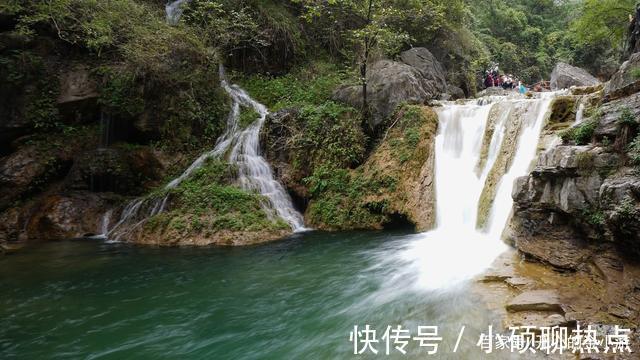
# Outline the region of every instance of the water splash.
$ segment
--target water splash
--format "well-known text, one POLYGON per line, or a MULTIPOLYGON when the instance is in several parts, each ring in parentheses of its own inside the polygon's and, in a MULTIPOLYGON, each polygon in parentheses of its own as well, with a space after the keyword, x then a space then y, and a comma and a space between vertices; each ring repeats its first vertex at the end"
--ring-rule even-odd
POLYGON ((517 177, 526 175, 535 156, 541 131, 546 119, 554 93, 548 93, 536 99, 512 98, 492 99, 488 101, 470 101, 463 104, 446 104, 437 110, 439 118, 439 129, 435 140, 436 156, 435 170, 436 202, 436 228, 429 232, 411 236, 404 247, 391 256, 381 257, 379 265, 396 269, 394 275, 387 279, 376 296, 386 298, 380 294, 401 293, 408 291, 438 291, 461 284, 486 269, 507 246, 500 239, 510 215, 513 202, 511 195, 514 181, 517 177), (495 197, 490 209, 487 225, 483 230, 477 230, 478 204, 489 172, 496 160, 507 135, 507 127, 514 116, 523 116, 517 136, 517 145, 513 159, 498 183, 495 197), (497 106, 503 114, 496 119, 486 161, 480 162, 482 142, 488 126, 491 110, 497 106), (477 169, 478 163, 483 163, 482 169, 477 169))

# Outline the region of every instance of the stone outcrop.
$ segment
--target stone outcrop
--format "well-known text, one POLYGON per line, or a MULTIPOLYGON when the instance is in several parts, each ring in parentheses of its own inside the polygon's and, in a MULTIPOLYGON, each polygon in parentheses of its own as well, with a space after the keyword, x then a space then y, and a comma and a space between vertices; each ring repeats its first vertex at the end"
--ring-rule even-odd
MULTIPOLYGON (((380 60, 369 67, 367 78, 367 91, 369 104, 372 117, 370 124, 373 129, 391 116, 400 103, 422 104, 431 99, 436 99, 447 92, 446 75, 442 66, 426 48, 414 48, 403 52, 400 56, 401 62, 386 60, 380 60)), ((348 104, 356 108, 362 108, 362 86, 343 86, 334 92, 334 99, 348 104)))
POLYGON ((624 97, 636 93, 640 90, 640 79, 638 71, 640 71, 640 53, 633 53, 627 61, 625 61, 617 72, 611 77, 610 81, 605 84, 604 91, 605 99, 609 101, 624 97))
MULTIPOLYGON (((579 98, 563 97, 566 102, 576 100, 586 106, 584 122, 595 124, 590 143, 583 146, 572 145, 567 143, 557 145, 540 154, 533 170, 528 176, 517 179, 513 192, 514 204, 514 214, 510 228, 506 233, 522 254, 562 269, 576 271, 582 268, 602 247, 612 246, 622 251, 621 255, 640 254, 640 217, 640 191, 637 170, 632 168, 626 153, 631 136, 636 133, 619 123, 624 112, 632 114, 637 122, 640 115, 640 93, 627 94, 635 89, 634 81, 627 77, 634 59, 621 66, 614 83, 607 84, 604 92, 592 87, 595 92, 579 98), (606 102, 606 92, 614 100, 606 102), (614 98, 619 95, 629 95, 621 98, 614 98)), ((562 106, 552 106, 551 119, 562 124, 571 123, 576 106, 572 105, 570 112, 562 106)))
POLYGON ((551 86, 552 90, 568 89, 573 86, 590 86, 597 85, 601 82, 586 71, 586 70, 561 62, 556 65, 551 75, 551 86))
POLYGON ((439 93, 447 93, 448 91, 446 79, 446 73, 444 68, 431 52, 425 48, 419 47, 405 51, 400 54, 400 61, 418 70, 424 79, 423 83, 423 87, 428 94, 435 96, 439 93))
POLYGON ((27 146, 21 148, 14 153, 6 157, 0 159, 0 211, 10 206, 11 204, 27 194, 38 190, 49 182, 64 175, 65 171, 69 168, 72 158, 71 154, 66 151, 46 151, 39 149, 35 146, 27 146))

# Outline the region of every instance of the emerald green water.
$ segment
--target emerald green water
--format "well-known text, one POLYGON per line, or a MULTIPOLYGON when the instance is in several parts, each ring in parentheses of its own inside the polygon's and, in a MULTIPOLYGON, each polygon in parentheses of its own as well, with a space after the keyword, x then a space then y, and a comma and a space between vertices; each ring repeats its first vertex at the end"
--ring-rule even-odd
MULTIPOLYGON (((414 235, 398 232, 327 233, 312 232, 298 235, 283 241, 249 248, 149 248, 87 240, 40 244, 0 259, 0 359, 70 358, 77 359, 158 359, 181 358, 208 359, 323 359, 352 358, 353 346, 348 337, 354 326, 369 324, 378 331, 378 357, 385 357, 382 335, 387 325, 407 327, 415 337, 417 325, 438 325, 442 340, 435 358, 485 358, 475 345, 480 332, 499 322, 471 292, 467 283, 446 289, 421 291, 410 286, 414 281, 408 264, 393 259, 395 254, 416 239, 414 235), (462 324, 466 329, 457 353, 451 353, 462 324)), ((405 357, 396 352, 390 358, 424 358, 427 350, 410 340, 405 357)))

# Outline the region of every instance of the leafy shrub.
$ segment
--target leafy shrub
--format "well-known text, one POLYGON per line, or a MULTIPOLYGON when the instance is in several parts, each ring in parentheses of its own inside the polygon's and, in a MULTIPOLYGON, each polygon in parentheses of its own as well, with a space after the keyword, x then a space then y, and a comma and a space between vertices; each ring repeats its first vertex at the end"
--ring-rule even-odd
POLYGON ((625 126, 632 128, 636 128, 638 125, 634 114, 629 107, 624 107, 621 112, 621 113, 618 118, 617 122, 618 126, 622 127, 625 126))
POLYGON ((194 172, 192 176, 183 182, 176 188, 168 191, 173 200, 171 211, 159 215, 151 221, 149 226, 154 227, 164 224, 178 231, 190 233, 200 233, 206 231, 218 231, 222 230, 245 231, 277 230, 288 229, 288 225, 281 220, 272 220, 262 207, 262 203, 267 200, 261 195, 248 192, 230 183, 235 177, 236 169, 227 163, 217 159, 210 159, 203 167, 194 172))
POLYGON ((563 130, 559 135, 565 143, 566 142, 572 141, 577 145, 585 145, 590 143, 598 123, 598 120, 594 119, 589 119, 578 125, 578 126, 563 130))
POLYGON ((635 138, 629 145, 628 149, 628 153, 631 161, 634 165, 639 166, 640 166, 640 134, 635 137, 635 138))
POLYGON ((245 128, 252 124, 254 122, 260 117, 260 114, 252 108, 250 108, 242 107, 239 119, 239 125, 241 128, 245 128))

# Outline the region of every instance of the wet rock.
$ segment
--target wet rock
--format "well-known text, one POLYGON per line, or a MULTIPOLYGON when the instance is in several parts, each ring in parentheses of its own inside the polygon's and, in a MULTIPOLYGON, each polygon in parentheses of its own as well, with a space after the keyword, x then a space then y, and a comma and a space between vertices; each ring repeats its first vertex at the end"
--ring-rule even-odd
POLYGON ((614 74, 604 88, 604 95, 609 100, 614 100, 638 92, 640 89, 640 80, 637 75, 637 71, 640 67, 640 53, 635 53, 626 61, 622 65, 618 71, 614 74))
POLYGON ((533 311, 543 311, 556 312, 564 315, 564 310, 560 301, 560 299, 556 291, 552 290, 532 290, 523 292, 507 303, 506 308, 508 312, 533 311))
POLYGON ((261 131, 261 138, 262 152, 271 165, 274 172, 274 176, 281 182, 296 201, 298 208, 305 209, 304 199, 308 199, 309 195, 308 189, 302 183, 302 179, 310 175, 307 171, 303 171, 300 169, 294 169, 292 162, 292 155, 289 142, 298 132, 303 130, 298 128, 298 123, 299 109, 283 109, 268 115, 264 125, 261 131))
POLYGON ((509 313, 506 317, 505 322, 505 327, 535 326, 538 330, 542 327, 567 326, 569 322, 567 320, 562 314, 549 314, 548 312, 526 311, 524 312, 509 313))
POLYGON ((4 209, 26 194, 37 190, 51 180, 56 178, 65 173, 70 163, 71 159, 66 153, 55 151, 44 153, 39 149, 34 146, 27 146, 20 149, 14 153, 4 158, 0 159, 0 210, 4 209))
POLYGON ((475 98, 480 98, 488 96, 508 96, 514 94, 514 92, 509 90, 502 89, 501 87, 491 87, 477 93, 475 98))
POLYGON ((597 85, 601 82, 585 70, 565 63, 560 62, 555 67, 551 75, 551 86, 552 90, 568 89, 573 86, 592 86, 597 85))
POLYGON ((451 100, 456 100, 465 98, 466 96, 463 90, 460 88, 456 86, 451 85, 447 85, 446 93, 451 97, 451 100))
POLYGON ((60 92, 57 100, 58 104, 66 104, 90 99, 94 99, 99 96, 95 82, 90 77, 89 70, 81 66, 64 73, 60 76, 60 92))
POLYGON ((622 247, 627 254, 640 255, 640 178, 630 169, 626 171, 622 171, 614 177, 607 179, 603 184, 600 190, 600 199, 601 207, 607 215, 605 221, 610 234, 616 242, 622 245, 622 247))
MULTIPOLYGON (((554 228, 553 232, 545 234, 539 232, 534 236, 522 236, 516 237, 515 244, 519 251, 528 257, 547 264, 559 269, 574 271, 578 270, 592 254, 594 250, 586 242, 570 237, 574 235, 569 231, 560 231, 554 228)), ((541 227, 538 223, 536 226, 541 227)), ((534 217, 529 216, 530 219, 534 217)))
POLYGON ((97 89, 95 82, 91 79, 89 71, 85 66, 77 66, 63 73, 60 77, 60 86, 59 95, 57 101, 61 116, 66 123, 83 123, 97 121, 99 112, 97 101, 99 95, 97 89))
POLYGON ((46 196, 35 204, 31 210, 32 216, 27 220, 25 228, 26 232, 24 235, 30 240, 58 240, 76 238, 91 235, 101 234, 103 215, 115 206, 122 199, 112 194, 99 194, 88 192, 71 192, 67 193, 46 196))
POLYGON ((67 187, 76 190, 88 190, 96 192, 113 192, 126 195, 136 195, 151 187, 158 185, 164 174, 164 166, 158 157, 157 153, 146 147, 139 147, 134 149, 108 148, 87 152, 77 157, 67 179, 67 187))
POLYGON ((17 208, 6 209, 8 210, 0 212, 0 244, 5 243, 16 242, 20 240, 20 232, 21 228, 20 224, 20 210, 17 208))

